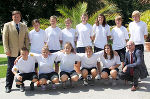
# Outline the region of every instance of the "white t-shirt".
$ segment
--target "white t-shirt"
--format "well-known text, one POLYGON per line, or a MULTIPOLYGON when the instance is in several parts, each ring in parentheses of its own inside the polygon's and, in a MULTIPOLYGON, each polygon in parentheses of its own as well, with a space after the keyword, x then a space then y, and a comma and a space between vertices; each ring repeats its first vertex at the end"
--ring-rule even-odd
POLYGON ((103 55, 104 55, 104 51, 102 55, 101 53, 99 60, 98 58, 98 62, 102 62, 103 66, 103 68, 110 68, 112 66, 119 64, 121 64, 119 55, 117 56, 114 55, 114 58, 110 60, 110 56, 108 56, 108 59, 105 59, 103 55))
POLYGON ((70 42, 72 45, 74 49, 75 47, 75 43, 76 39, 75 34, 76 33, 75 29, 71 28, 72 29, 68 29, 66 28, 62 30, 62 34, 63 32, 62 36, 63 44, 63 49, 65 44, 67 43, 65 42, 70 42))
POLYGON ((27 60, 23 60, 22 57, 20 58, 16 64, 16 65, 13 66, 12 70, 13 72, 16 67, 17 69, 19 72, 20 73, 28 73, 35 72, 35 62, 36 60, 33 56, 29 55, 28 54, 28 59, 27 60))
POLYGON ((29 50, 33 53, 37 53, 40 54, 44 45, 46 44, 44 44, 46 41, 46 34, 44 30, 40 29, 39 32, 34 31, 36 30, 31 30, 29 33, 29 37, 31 45, 31 50, 29 50))
POLYGON ((113 28, 111 32, 111 34, 113 41, 113 45, 112 46, 113 50, 118 50, 124 48, 126 45, 126 40, 130 39, 129 38, 127 29, 123 26, 122 25, 119 29, 117 26, 113 28))
POLYGON ((96 24, 94 24, 93 27, 93 35, 95 35, 94 46, 98 47, 99 48, 104 49, 104 47, 107 43, 107 36, 110 36, 110 29, 109 25, 105 25, 105 27, 101 26, 103 25, 96 26, 96 24))
POLYGON ((145 22, 141 21, 137 23, 134 21, 130 23, 129 26, 129 33, 131 34, 130 39, 130 41, 134 41, 135 45, 144 44, 144 35, 147 35, 148 34, 147 25, 145 22))
POLYGON ((88 68, 97 67, 97 60, 101 55, 103 52, 104 51, 98 51, 100 52, 93 53, 91 57, 89 58, 88 58, 86 53, 78 53, 78 54, 80 57, 81 67, 84 68, 82 67, 88 68))
POLYGON ((47 43, 50 51, 51 50, 60 50, 61 49, 60 46, 60 40, 62 40, 62 32, 60 28, 59 27, 53 28, 51 26, 49 27, 45 30, 47 38, 47 43))
POLYGON ((73 53, 69 54, 66 54, 62 52, 59 52, 57 59, 57 61, 60 61, 60 69, 61 71, 70 72, 74 70, 74 67, 75 61, 79 61, 80 60, 78 55, 73 53))
POLYGON ((39 65, 39 74, 44 73, 49 73, 54 72, 54 67, 53 66, 55 59, 56 61, 57 54, 53 53, 51 54, 46 58, 45 58, 40 54, 35 54, 35 56, 39 65))
POLYGON ((76 26, 77 36, 77 47, 81 47, 92 46, 92 42, 90 38, 92 35, 92 26, 91 25, 87 23, 88 24, 83 24, 81 23, 76 26))

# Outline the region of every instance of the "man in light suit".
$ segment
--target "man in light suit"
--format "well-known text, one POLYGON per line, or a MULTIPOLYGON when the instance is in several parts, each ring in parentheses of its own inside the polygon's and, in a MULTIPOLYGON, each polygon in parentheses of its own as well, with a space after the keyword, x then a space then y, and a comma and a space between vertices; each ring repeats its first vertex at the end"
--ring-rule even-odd
POLYGON ((4 52, 6 53, 8 60, 8 65, 6 79, 6 84, 5 89, 6 87, 6 93, 12 92, 11 91, 11 90, 14 78, 14 75, 11 70, 14 64, 14 61, 19 54, 20 53, 20 49, 23 47, 27 47, 28 49, 29 43, 28 34, 28 30, 26 25, 20 22, 21 18, 21 14, 20 11, 13 11, 12 14, 12 21, 4 24, 3 33, 3 40, 4 52))
POLYGON ((133 83, 133 87, 132 85, 131 91, 136 91, 138 87, 138 81, 139 77, 142 79, 147 77, 148 75, 148 74, 145 64, 144 60, 143 53, 141 50, 135 49, 135 45, 133 41, 129 41, 128 40, 127 45, 128 52, 126 52, 125 59, 125 64, 123 70, 119 75, 120 79, 130 81, 134 82, 133 83))

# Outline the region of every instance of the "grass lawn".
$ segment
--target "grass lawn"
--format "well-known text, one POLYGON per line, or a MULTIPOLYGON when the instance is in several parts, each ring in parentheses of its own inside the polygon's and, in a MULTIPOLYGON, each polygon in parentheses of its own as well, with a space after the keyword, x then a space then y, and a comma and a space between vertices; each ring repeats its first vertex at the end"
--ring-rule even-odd
POLYGON ((4 54, 4 51, 2 41, 0 41, 0 54, 4 54))
POLYGON ((0 58, 0 65, 2 65, 7 64, 7 58, 0 58))
POLYGON ((0 66, 0 78, 2 78, 6 77, 7 66, 0 66))

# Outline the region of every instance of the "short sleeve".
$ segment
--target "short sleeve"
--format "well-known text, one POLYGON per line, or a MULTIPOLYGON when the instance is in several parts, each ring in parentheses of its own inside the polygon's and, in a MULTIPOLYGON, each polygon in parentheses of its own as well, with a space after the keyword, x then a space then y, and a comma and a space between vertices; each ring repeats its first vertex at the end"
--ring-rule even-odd
POLYGON ((63 33, 62 32, 60 28, 59 27, 59 32, 60 32, 59 36, 59 40, 62 40, 63 33))
POLYGON ((96 24, 94 24, 92 28, 92 35, 94 36, 96 33, 96 24))
POLYGON ((115 30, 113 29, 112 28, 111 35, 112 39, 114 39, 114 34, 115 30))
POLYGON ((115 58, 116 60, 115 59, 116 63, 117 64, 121 64, 119 55, 117 56, 113 56, 117 58, 115 58))
POLYGON ((148 34, 147 25, 145 22, 143 26, 144 26, 144 35, 147 35, 148 34))
POLYGON ((106 25, 107 35, 108 36, 112 35, 111 34, 110 30, 110 26, 108 25, 106 25))
POLYGON ((29 40, 31 44, 32 42, 32 32, 30 30, 29 35, 29 40))
POLYGON ((125 36, 126 41, 128 38, 129 40, 129 34, 126 28, 124 28, 125 36))
POLYGON ((89 23, 90 31, 90 36, 93 36, 92 27, 89 23))

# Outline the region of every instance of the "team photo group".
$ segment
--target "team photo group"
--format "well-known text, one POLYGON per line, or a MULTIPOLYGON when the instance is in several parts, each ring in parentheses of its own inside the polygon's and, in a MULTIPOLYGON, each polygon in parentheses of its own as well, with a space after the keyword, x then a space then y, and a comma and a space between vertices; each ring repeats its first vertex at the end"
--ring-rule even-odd
POLYGON ((13 82, 15 80, 17 89, 18 87, 22 93, 25 91, 25 86, 24 81, 29 80, 30 82, 30 90, 34 90, 34 86, 41 87, 41 90, 46 90, 49 84, 51 85, 52 89, 57 89, 56 84, 61 84, 63 88, 66 88, 66 83, 69 79, 70 87, 75 87, 80 79, 84 86, 93 85, 95 84, 95 79, 104 80, 105 85, 110 81, 113 86, 117 86, 117 80, 120 79, 126 82, 131 80, 132 84, 131 91, 135 91, 139 88, 138 84, 139 80, 147 77, 148 75, 147 69, 145 65, 144 58, 144 45, 145 39, 148 35, 147 24, 140 20, 140 12, 136 10, 137 11, 133 11, 132 16, 133 21, 129 23, 129 27, 128 29, 122 25, 123 20, 121 16, 116 16, 114 21, 116 25, 111 30, 109 25, 106 21, 105 15, 99 14, 95 20, 95 24, 92 26, 91 24, 87 23, 88 19, 88 15, 86 13, 82 14, 81 19, 81 23, 77 25, 75 29, 71 28, 72 21, 69 17, 64 20, 65 29, 60 29, 57 25, 57 21, 58 21, 56 16, 50 16, 49 23, 50 21, 50 26, 44 30, 40 29, 40 22, 38 19, 34 19, 32 22, 34 29, 29 32, 26 25, 20 21, 22 16, 20 11, 12 11, 12 21, 4 24, 3 31, 3 41, 4 51, 7 55, 8 63, 6 78, 6 93, 10 93, 12 88, 13 82), (108 41, 112 41, 112 43, 108 43, 108 41))

